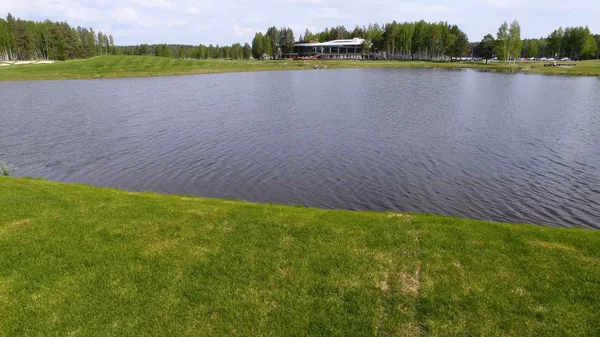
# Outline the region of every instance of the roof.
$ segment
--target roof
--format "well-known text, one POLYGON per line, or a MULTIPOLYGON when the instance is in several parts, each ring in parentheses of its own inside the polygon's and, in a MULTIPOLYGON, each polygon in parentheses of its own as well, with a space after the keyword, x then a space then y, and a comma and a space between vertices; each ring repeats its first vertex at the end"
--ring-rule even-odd
POLYGON ((348 39, 334 40, 321 43, 296 43, 295 46, 349 46, 347 45, 354 46, 361 46, 364 42, 366 40, 359 38, 354 38, 352 39, 348 39))

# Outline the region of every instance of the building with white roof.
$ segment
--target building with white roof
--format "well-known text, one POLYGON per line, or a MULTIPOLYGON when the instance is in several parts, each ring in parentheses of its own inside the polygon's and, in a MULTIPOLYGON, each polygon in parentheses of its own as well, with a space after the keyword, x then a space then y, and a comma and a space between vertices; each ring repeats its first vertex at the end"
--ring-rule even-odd
POLYGON ((325 42, 318 42, 314 41, 306 42, 299 42, 294 45, 294 57, 305 58, 341 59, 359 59, 363 58, 363 48, 365 40, 360 38, 355 38, 351 39, 336 40, 325 42))

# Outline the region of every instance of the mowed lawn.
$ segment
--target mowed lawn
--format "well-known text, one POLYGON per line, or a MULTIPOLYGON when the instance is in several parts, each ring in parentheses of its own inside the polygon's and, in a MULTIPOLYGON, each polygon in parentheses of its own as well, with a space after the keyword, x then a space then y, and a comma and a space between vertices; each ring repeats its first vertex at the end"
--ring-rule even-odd
POLYGON ((13 65, 0 67, 0 81, 17 80, 48 80, 105 78, 159 76, 232 72, 294 70, 306 70, 325 66, 329 69, 348 68, 450 68, 454 69, 469 68, 516 72, 567 75, 581 75, 600 76, 600 61, 560 62, 560 64, 567 64, 572 67, 544 67, 549 62, 523 62, 507 65, 502 62, 491 62, 487 65, 481 62, 437 62, 415 61, 370 61, 348 60, 307 61, 273 60, 269 61, 245 60, 187 60, 148 56, 102 56, 82 60, 58 61, 53 64, 43 64, 13 65))
POLYGON ((600 336, 600 232, 577 229, 556 229, 537 226, 502 224, 438 216, 383 212, 337 211, 125 191, 20 178, 0 178, 0 336, 397 336, 600 336))

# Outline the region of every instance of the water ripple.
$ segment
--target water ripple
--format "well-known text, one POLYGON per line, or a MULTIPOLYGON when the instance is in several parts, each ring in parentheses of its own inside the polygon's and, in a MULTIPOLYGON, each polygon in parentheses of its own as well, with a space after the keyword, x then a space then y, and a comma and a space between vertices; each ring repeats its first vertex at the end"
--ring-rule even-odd
POLYGON ((550 77, 439 70, 387 69, 356 69, 315 72, 277 72, 115 80, 0 83, 0 158, 19 168, 19 174, 130 189, 165 192, 331 208, 416 211, 502 221, 600 229, 600 85, 597 79, 550 77))

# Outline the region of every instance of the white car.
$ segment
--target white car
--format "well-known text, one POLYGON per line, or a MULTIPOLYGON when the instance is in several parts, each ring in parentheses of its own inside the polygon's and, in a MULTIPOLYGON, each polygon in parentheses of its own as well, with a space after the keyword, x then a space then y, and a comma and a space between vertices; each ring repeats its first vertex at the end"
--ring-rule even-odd
POLYGON ((563 58, 562 57, 561 61, 567 61, 571 60, 567 57, 563 58))
POLYGON ((555 61, 555 59, 554 58, 551 58, 547 59, 547 61, 555 61))

